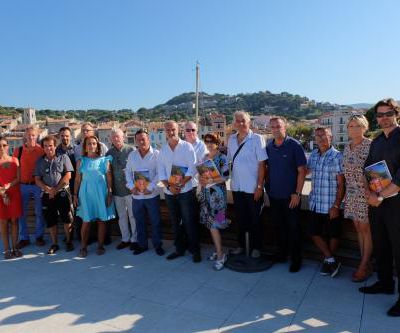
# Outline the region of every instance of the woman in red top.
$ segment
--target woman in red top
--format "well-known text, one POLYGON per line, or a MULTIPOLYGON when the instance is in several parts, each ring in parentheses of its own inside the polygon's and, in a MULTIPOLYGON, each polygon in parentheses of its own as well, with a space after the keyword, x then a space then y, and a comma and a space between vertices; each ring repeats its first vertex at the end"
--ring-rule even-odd
POLYGON ((8 151, 9 147, 6 139, 0 137, 0 224, 4 247, 4 258, 9 259, 22 256, 22 252, 17 248, 18 230, 18 217, 20 217, 22 213, 21 202, 21 194, 19 184, 19 163, 17 158, 9 156, 8 151), (10 250, 9 237, 9 222, 11 223, 12 245, 12 251, 10 250))

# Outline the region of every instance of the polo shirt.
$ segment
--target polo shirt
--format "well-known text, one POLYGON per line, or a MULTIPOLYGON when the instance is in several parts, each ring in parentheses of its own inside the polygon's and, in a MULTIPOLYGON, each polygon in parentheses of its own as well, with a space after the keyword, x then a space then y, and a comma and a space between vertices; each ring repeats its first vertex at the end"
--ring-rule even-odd
POLYGON ((111 163, 113 180, 112 183, 112 191, 113 195, 118 196, 126 196, 131 194, 129 189, 126 186, 125 171, 128 159, 129 154, 135 149, 129 145, 125 145, 119 150, 114 146, 107 151, 106 156, 112 156, 113 158, 111 163))
MULTIPOLYGON (((264 138, 261 135, 254 133, 250 130, 249 132, 242 142, 246 142, 237 155, 232 166, 231 179, 231 191, 239 191, 249 193, 254 193, 257 187, 258 171, 258 166, 259 162, 267 160, 268 156, 266 150, 266 146, 264 138)), ((231 135, 228 141, 228 161, 232 164, 233 157, 240 145, 238 144, 237 137, 238 133, 231 135)))
MULTIPOLYGON (((25 144, 23 147, 22 154, 20 160, 20 182, 23 184, 30 184, 30 183, 34 184, 35 180, 33 175, 35 168, 36 163, 38 159, 44 155, 44 151, 40 145, 36 144, 37 145, 31 148, 27 148, 25 144)), ((18 158, 20 147, 14 150, 13 156, 18 158)))
POLYGON ((325 153, 321 155, 318 149, 313 150, 308 160, 307 167, 311 172, 311 191, 309 195, 309 207, 311 211, 323 214, 328 214, 336 199, 337 188, 338 184, 337 179, 337 175, 343 174, 342 161, 342 153, 333 147, 332 147, 325 152, 325 153))
POLYGON ((305 166, 307 162, 303 148, 300 143, 292 137, 286 136, 281 145, 276 145, 274 140, 272 140, 268 143, 266 148, 268 157, 267 163, 268 169, 268 181, 266 185, 267 192, 270 197, 278 199, 285 199, 290 197, 290 195, 296 192, 298 172, 297 168, 301 166, 305 166))
POLYGON ((41 157, 36 163, 34 175, 42 178, 40 179, 48 186, 52 187, 56 187, 64 175, 68 172, 73 172, 74 169, 70 160, 67 155, 63 154, 64 155, 56 156, 50 160, 45 156, 41 157))

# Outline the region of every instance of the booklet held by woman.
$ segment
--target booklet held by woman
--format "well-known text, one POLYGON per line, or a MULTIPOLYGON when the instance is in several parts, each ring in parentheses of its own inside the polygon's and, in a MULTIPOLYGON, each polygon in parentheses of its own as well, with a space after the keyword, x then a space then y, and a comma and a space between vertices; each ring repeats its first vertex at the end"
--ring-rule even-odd
POLYGON ((206 160, 196 166, 200 176, 203 177, 207 178, 208 184, 205 186, 208 188, 220 182, 221 178, 221 176, 215 164, 212 160, 206 160))

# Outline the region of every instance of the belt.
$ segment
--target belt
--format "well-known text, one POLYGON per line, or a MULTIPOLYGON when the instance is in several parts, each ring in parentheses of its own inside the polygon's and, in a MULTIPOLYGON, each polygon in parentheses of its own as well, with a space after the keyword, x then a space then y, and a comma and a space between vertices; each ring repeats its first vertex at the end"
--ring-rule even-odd
POLYGON ((31 182, 25 183, 24 182, 20 182, 20 184, 25 185, 36 185, 35 181, 31 182))

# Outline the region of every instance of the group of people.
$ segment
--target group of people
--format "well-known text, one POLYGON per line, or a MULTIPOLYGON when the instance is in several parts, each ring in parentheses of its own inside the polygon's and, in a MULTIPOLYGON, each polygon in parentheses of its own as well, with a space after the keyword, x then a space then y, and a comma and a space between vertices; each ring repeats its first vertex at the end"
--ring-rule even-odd
MULTIPOLYGON (((146 129, 139 129, 135 135, 136 148, 125 144, 122 130, 114 129, 111 136, 112 146, 109 150, 94 134, 94 127, 89 123, 83 123, 81 142, 76 145, 71 144, 71 130, 67 127, 60 129, 58 146, 56 136, 47 136, 37 144, 37 129, 31 126, 26 129, 24 146, 16 149, 12 157, 8 155, 8 142, 0 137, 0 219, 6 259, 22 256, 21 249, 30 243, 26 222, 28 202, 32 196, 35 201, 35 231, 36 245, 44 246, 44 221, 49 229, 52 243, 47 253, 52 254, 59 250, 57 231, 58 219, 64 224, 66 252, 74 250, 72 239, 73 227, 81 225, 79 257, 87 257, 91 224, 97 222, 97 255, 104 254, 109 221, 117 217, 122 238, 116 249, 130 248, 136 256, 149 249, 146 222, 150 220, 152 244, 157 255, 164 256, 160 215, 160 194, 163 190, 174 234, 174 251, 167 256, 168 261, 183 256, 187 249, 192 255, 193 262, 201 262, 198 224, 202 224, 209 229, 216 251, 209 257, 215 270, 222 269, 227 259, 222 244, 220 231, 228 227, 226 181, 230 179, 235 219, 239 226, 238 247, 230 252, 231 256, 243 253, 246 246, 245 233, 249 234, 251 258, 260 258, 263 244, 260 216, 264 203, 264 191, 268 194, 270 207, 268 216, 275 227, 276 252, 274 256, 277 262, 285 262, 290 258, 289 272, 299 272, 302 265, 302 233, 299 215, 303 188, 306 176, 311 175, 311 191, 309 195, 310 219, 306 222, 308 234, 323 256, 320 273, 334 277, 338 274, 341 264, 336 256, 344 220, 340 210, 344 205, 344 218, 352 220, 357 232, 361 256, 360 264, 352 277, 354 282, 364 281, 372 274, 371 255, 374 247, 378 280, 374 285, 359 288, 361 292, 371 294, 394 294, 393 259, 398 279, 400 275, 400 196, 396 195, 400 189, 400 129, 397 122, 400 110, 394 99, 380 100, 374 108, 377 121, 382 130, 381 134, 372 141, 365 137, 368 127, 368 120, 363 115, 351 115, 346 126, 350 142, 342 153, 333 147, 331 130, 326 127, 315 128, 315 148, 307 159, 301 144, 286 134, 287 120, 279 116, 269 119, 273 139, 266 142, 264 137, 250 130, 250 115, 243 111, 234 112, 234 126, 236 131, 228 140, 227 155, 221 153, 221 140, 217 134, 206 134, 202 141, 198 138, 196 124, 190 121, 185 124, 184 140, 180 138, 178 124, 171 120, 164 123, 167 143, 159 150, 151 147, 149 135, 146 129), (371 190, 365 176, 365 167, 384 160, 391 175, 391 184, 378 192, 371 190), (218 176, 211 179, 204 174, 200 175, 196 166, 205 161, 212 161, 218 171, 218 176), (11 245, 9 241, 9 225, 11 225, 11 245)), ((400 299, 387 313, 392 316, 400 316, 400 299)))

